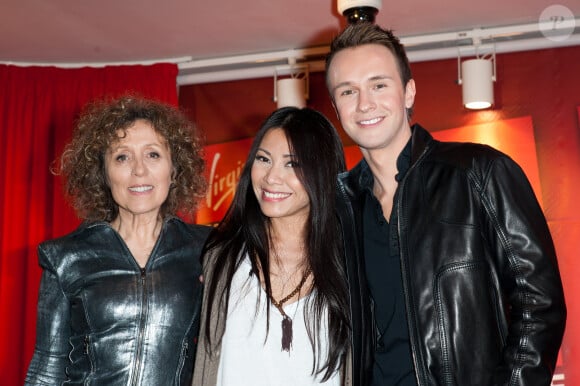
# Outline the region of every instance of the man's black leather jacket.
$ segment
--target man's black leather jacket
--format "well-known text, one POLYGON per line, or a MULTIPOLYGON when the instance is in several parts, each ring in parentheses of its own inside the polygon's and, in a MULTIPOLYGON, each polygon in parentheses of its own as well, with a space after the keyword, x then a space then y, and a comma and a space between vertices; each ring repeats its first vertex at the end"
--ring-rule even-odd
POLYGON ((74 232, 61 238, 43 243, 39 247, 39 261, 43 271, 39 294, 36 347, 26 378, 26 385, 168 385, 187 385, 191 382, 198 329, 202 289, 199 277, 201 270, 199 256, 210 227, 186 224, 177 218, 172 217, 164 221, 160 236, 145 267, 141 269, 118 234, 105 222, 82 225, 74 232))
MULTIPOLYGON (((543 213, 523 172, 509 157, 485 145, 438 142, 419 125, 413 126, 411 166, 404 179, 399 183, 397 199, 392 206, 397 212, 401 270, 413 364, 418 385, 488 386, 493 385, 549 385, 564 331, 566 315, 564 296, 553 244, 543 213)), ((368 383, 374 340, 372 302, 365 284, 362 233, 363 193, 359 179, 365 173, 372 173, 364 159, 354 169, 339 176, 339 214, 343 229, 350 289, 353 332, 353 360, 355 384, 364 385, 368 383)))

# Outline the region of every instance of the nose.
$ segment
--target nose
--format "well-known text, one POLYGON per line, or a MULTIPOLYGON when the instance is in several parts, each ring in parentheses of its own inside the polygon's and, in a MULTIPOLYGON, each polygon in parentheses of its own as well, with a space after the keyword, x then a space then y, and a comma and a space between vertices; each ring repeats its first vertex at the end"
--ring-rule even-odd
POLYGON ((360 112, 365 112, 372 111, 376 106, 373 96, 372 96, 370 91, 364 90, 359 91, 359 96, 358 103, 357 107, 360 112))
POLYGON ((280 182, 282 178, 281 177, 281 172, 278 167, 274 166, 273 166, 269 168, 268 169, 264 177, 265 181, 269 184, 275 184, 280 182))
POLYGON ((132 174, 136 176, 142 176, 146 174, 147 170, 146 166, 143 159, 140 157, 136 157, 132 165, 132 174))

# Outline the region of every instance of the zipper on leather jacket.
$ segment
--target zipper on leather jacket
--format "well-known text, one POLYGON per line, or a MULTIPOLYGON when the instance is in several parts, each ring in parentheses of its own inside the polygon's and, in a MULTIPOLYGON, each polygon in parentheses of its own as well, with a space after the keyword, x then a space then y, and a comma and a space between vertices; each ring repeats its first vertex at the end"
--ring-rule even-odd
POLYGON ((402 276, 403 291, 405 299, 406 310, 409 317, 407 317, 407 324, 411 349, 411 355, 415 371, 415 379, 418 385, 428 385, 427 381, 426 372, 423 366, 423 361, 418 355, 422 357, 418 343, 419 337, 417 336, 414 324, 416 320, 415 304, 410 302, 409 278, 408 273, 409 268, 404 257, 408 253, 403 251, 401 233, 401 223, 407 219, 402 216, 403 212, 402 207, 403 207, 402 200, 407 179, 412 172, 421 162, 432 146, 427 145, 414 164, 411 165, 402 181, 399 184, 396 194, 398 196, 396 204, 397 216, 397 231, 399 242, 399 257, 401 266, 402 276))
POLYGON ((83 354, 87 356, 87 360, 90 367, 90 374, 93 374, 95 370, 94 359, 91 352, 91 344, 90 337, 89 335, 85 335, 83 341, 83 354))
POLYGON ((189 344, 190 343, 186 342, 182 344, 182 348, 179 362, 175 378, 177 383, 181 385, 181 379, 183 370, 185 363, 185 362, 189 356, 189 344))
POLYGON ((147 304, 146 277, 146 268, 140 268, 140 273, 141 297, 141 310, 139 322, 139 327, 137 341, 137 349, 133 371, 133 378, 131 384, 136 386, 141 375, 139 371, 141 363, 141 359, 143 349, 144 329, 147 310, 146 304, 147 304))
POLYGON ((187 343, 185 343, 184 354, 184 358, 190 357, 189 356, 189 344, 187 343))

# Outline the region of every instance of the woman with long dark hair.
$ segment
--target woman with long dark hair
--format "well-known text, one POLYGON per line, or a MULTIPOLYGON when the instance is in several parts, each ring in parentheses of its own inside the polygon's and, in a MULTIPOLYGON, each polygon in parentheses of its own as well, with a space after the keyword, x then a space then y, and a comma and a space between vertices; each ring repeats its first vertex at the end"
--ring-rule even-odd
POLYGON ((266 119, 254 140, 232 203, 224 218, 209 237, 204 256, 205 289, 199 342, 193 385, 318 385, 340 385, 349 382, 344 370, 349 346, 348 298, 342 259, 340 228, 335 212, 336 177, 345 167, 341 141, 331 123, 321 114, 309 108, 286 107, 277 110, 266 119))

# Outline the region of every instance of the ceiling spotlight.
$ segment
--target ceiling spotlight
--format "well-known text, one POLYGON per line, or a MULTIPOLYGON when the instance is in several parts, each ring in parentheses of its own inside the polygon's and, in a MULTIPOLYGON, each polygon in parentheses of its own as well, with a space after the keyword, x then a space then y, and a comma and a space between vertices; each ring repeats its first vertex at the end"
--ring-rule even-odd
POLYGON ((273 101, 277 103, 277 108, 292 106, 300 108, 306 107, 306 101, 309 95, 309 71, 308 66, 296 66, 294 65, 289 68, 275 68, 274 75, 274 92, 273 101), (281 78, 279 72, 287 75, 281 78))
POLYGON ((480 47, 476 45, 476 57, 468 60, 461 61, 461 55, 458 56, 458 78, 457 83, 462 86, 462 92, 463 104, 465 108, 473 110, 490 108, 494 103, 494 99, 493 84, 496 80, 496 73, 495 50, 485 55, 478 54, 480 47))
POLYGON ((374 23, 376 15, 381 8, 381 0, 337 0, 337 11, 344 16, 349 24, 353 24, 359 22, 369 22, 374 23))

